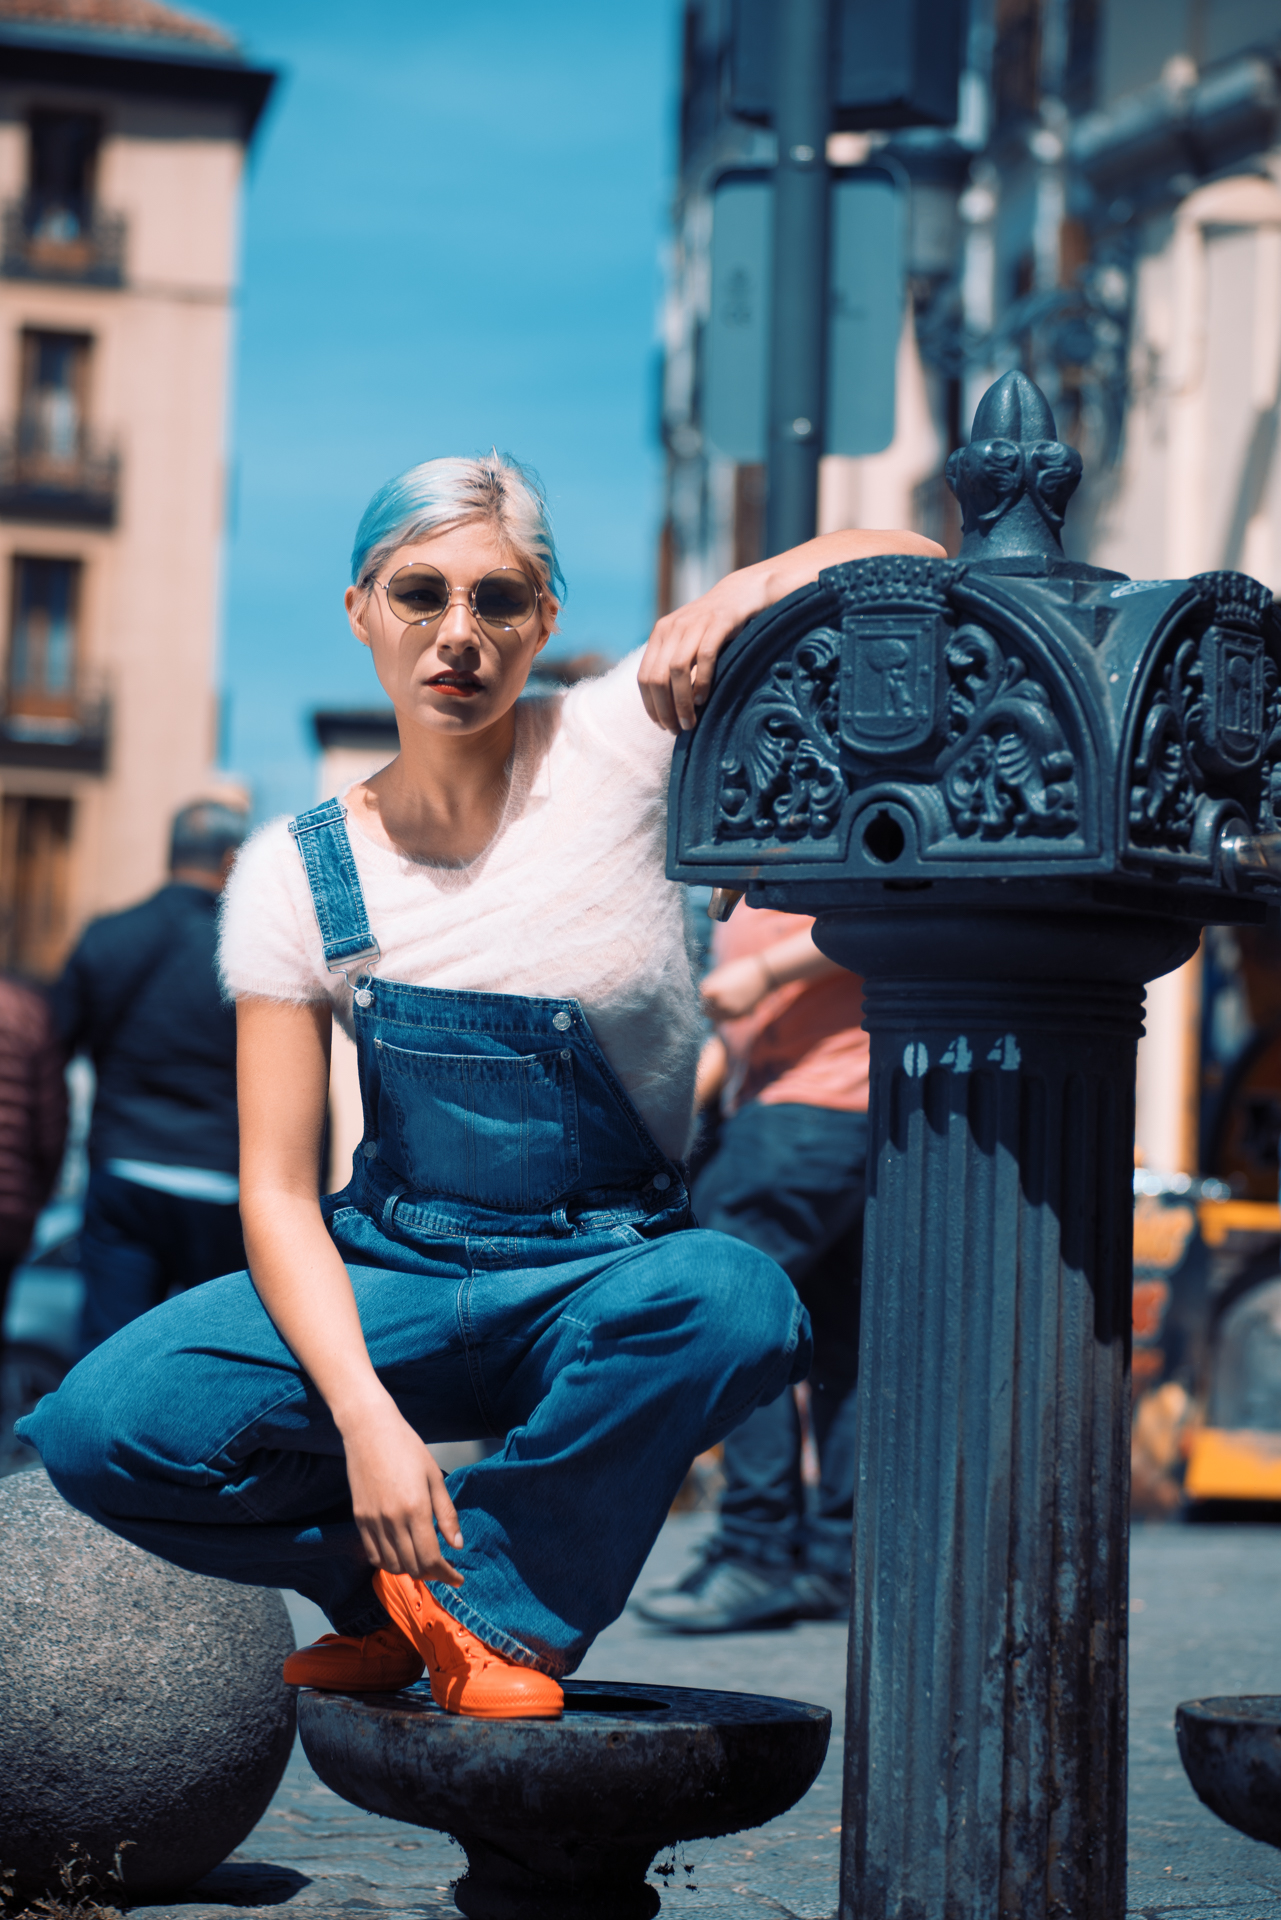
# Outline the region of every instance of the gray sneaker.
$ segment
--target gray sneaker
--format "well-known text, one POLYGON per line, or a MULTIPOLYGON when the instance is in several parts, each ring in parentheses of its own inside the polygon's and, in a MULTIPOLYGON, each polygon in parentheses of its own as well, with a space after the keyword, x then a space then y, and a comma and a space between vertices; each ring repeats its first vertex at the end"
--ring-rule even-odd
POLYGON ((726 1555, 714 1545, 675 1588, 653 1591, 633 1603, 636 1612, 648 1622, 678 1633, 721 1633, 787 1625, 799 1612, 795 1578, 790 1570, 763 1567, 726 1555))
POLYGON ((831 1574, 812 1570, 802 1570, 795 1575, 792 1583, 797 1618, 808 1620, 848 1620, 850 1609, 850 1576, 839 1579, 831 1574))

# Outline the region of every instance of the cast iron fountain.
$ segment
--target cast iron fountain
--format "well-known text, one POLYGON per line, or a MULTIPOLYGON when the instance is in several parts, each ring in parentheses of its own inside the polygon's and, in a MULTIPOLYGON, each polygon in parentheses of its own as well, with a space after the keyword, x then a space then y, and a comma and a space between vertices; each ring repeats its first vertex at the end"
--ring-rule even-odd
POLYGON ((1144 582, 1064 559, 1058 531, 1082 467, 1035 385, 1012 372, 991 388, 947 474, 963 507, 965 539, 956 562, 893 556, 836 568, 752 623, 726 651, 697 730, 677 744, 668 866, 673 878, 746 892, 752 904, 815 914, 818 945, 864 977, 873 1084, 865 1255, 841 1916, 863 1920, 997 1920, 997 1916, 1119 1920, 1124 1911, 1128 1454, 1134 1072, 1145 982, 1187 959, 1205 922, 1262 923, 1276 897, 1281 799, 1281 633, 1268 589, 1238 572, 1144 582))
POLYGON ((792 1806, 819 1774, 830 1736, 830 1714, 822 1708, 762 1697, 690 1689, 568 1682, 563 1720, 482 1722, 447 1715, 435 1707, 425 1682, 396 1695, 360 1696, 300 1692, 297 1723, 306 1754, 320 1777, 337 1792, 370 1811, 452 1833, 468 1854, 468 1873, 455 1887, 455 1902, 470 1920, 651 1920, 661 1900, 645 1875, 656 1853, 674 1843, 757 1826, 792 1806))

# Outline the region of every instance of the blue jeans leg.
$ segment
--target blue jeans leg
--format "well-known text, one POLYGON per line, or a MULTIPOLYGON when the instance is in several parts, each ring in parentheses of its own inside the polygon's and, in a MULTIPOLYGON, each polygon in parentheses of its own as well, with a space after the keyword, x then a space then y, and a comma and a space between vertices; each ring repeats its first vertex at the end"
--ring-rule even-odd
POLYGON ((740 1238, 770 1254, 787 1271, 812 1317, 814 1352, 810 1399, 821 1477, 815 1508, 808 1513, 801 1473, 799 1421, 790 1391, 759 1409, 725 1441, 726 1486, 721 1499, 719 1533, 724 1550, 762 1566, 788 1571, 801 1559, 839 1579, 848 1576, 853 1506, 858 1320, 868 1116, 800 1105, 753 1102, 724 1122, 717 1150, 696 1181, 692 1202, 701 1225, 740 1238))
MULTIPOLYGON (((361 1634, 385 1623, 352 1514, 341 1441, 331 1417, 272 1324, 247 1274, 243 1271, 174 1297, 93 1350, 21 1425, 65 1499, 111 1530, 188 1570, 250 1584, 294 1587, 317 1603, 339 1631, 361 1634)), ((415 1385, 438 1402, 440 1418, 433 1437, 462 1437, 476 1430, 479 1418, 454 1329, 454 1288, 429 1289, 419 1281, 416 1319, 433 1360, 419 1363, 415 1385)), ((350 1269, 364 1325, 405 1317, 406 1276, 350 1269)))
MULTIPOLYGON (((427 1439, 507 1432, 503 1452, 449 1477, 467 1545, 450 1556, 466 1577, 462 1592, 437 1587, 437 1598, 491 1645, 555 1673, 573 1671, 598 1631, 619 1613, 690 1459, 809 1366, 808 1321, 791 1285, 773 1262, 722 1236, 689 1230, 649 1242, 608 1237, 593 1252, 531 1268, 422 1259, 401 1248, 407 1270, 348 1266, 373 1364, 407 1419, 427 1439)), ((360 1634, 383 1622, 352 1516, 341 1445, 330 1416, 277 1334, 245 1273, 174 1298, 93 1352, 22 1426, 65 1498, 121 1535, 189 1569, 254 1584, 292 1586, 317 1601, 339 1631, 360 1634)))
POLYGON ((803 1377, 809 1358, 808 1319, 778 1265, 724 1235, 687 1230, 617 1255, 578 1287, 523 1353, 508 1344, 507 1330, 525 1319, 523 1274, 476 1275, 472 1286, 479 1319, 492 1330, 489 1356, 482 1358, 483 1390, 498 1431, 509 1430, 503 1453, 464 1469, 450 1481, 467 1547, 448 1556, 468 1574, 462 1592, 438 1589, 439 1601, 491 1643, 562 1673, 577 1666, 597 1633, 621 1612, 693 1456, 718 1440, 782 1383, 803 1377), (511 1560, 521 1569, 519 1589, 512 1584, 502 1547, 520 1536, 530 1544, 511 1560), (499 1642, 491 1629, 518 1620, 520 1629, 499 1642), (530 1533, 530 1515, 541 1516, 537 1533, 530 1533))
POLYGON ((161 1302, 171 1290, 183 1289, 244 1268, 245 1258, 238 1207, 167 1194, 121 1178, 98 1166, 90 1172, 81 1237, 81 1266, 86 1289, 80 1329, 81 1351, 85 1353, 161 1302))

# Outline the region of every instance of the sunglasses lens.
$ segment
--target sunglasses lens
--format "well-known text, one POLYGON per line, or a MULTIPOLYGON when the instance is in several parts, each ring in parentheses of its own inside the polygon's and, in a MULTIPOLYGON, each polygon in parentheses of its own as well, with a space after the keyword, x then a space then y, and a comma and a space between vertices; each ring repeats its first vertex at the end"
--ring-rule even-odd
POLYGON ((478 618, 488 626, 504 630, 521 625, 533 612, 537 602, 536 592, 530 580, 518 569, 501 569, 488 574, 478 584, 475 591, 475 610, 478 618))
POLYGON ((387 590, 389 604, 398 617, 407 623, 428 622, 439 619, 448 605, 449 591, 443 575, 433 568, 425 566, 410 566, 398 570, 388 583, 387 590))

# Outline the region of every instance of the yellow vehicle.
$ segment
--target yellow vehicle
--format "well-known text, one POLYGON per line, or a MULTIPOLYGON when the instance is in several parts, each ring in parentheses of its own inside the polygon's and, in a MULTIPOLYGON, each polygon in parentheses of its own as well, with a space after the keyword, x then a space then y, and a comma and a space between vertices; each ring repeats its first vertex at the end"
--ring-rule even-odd
POLYGON ((1164 1161, 1181 1160, 1174 1172, 1144 1164, 1136 1169, 1134 1323, 1134 1469, 1136 1510, 1155 1515, 1187 1502, 1191 1517, 1257 1516, 1271 1506, 1281 1518, 1281 1138, 1281 934, 1261 929, 1210 929, 1198 957, 1153 996, 1140 1071, 1140 1159, 1144 1142, 1144 1071, 1160 1081, 1161 1107, 1149 1099, 1148 1132, 1156 1137, 1164 1118, 1164 1161), (1170 1060, 1181 1048, 1182 1084, 1175 1086, 1170 1060))
POLYGON ((1276 1203, 1234 1199, 1202 1201, 1198 1210, 1200 1234, 1213 1262, 1218 1261, 1226 1277, 1218 1290, 1219 1311, 1213 1316, 1208 1358, 1208 1390, 1205 1420, 1190 1437, 1184 1494, 1190 1501, 1281 1501, 1281 1276, 1278 1249, 1281 1244, 1281 1208, 1276 1203))

